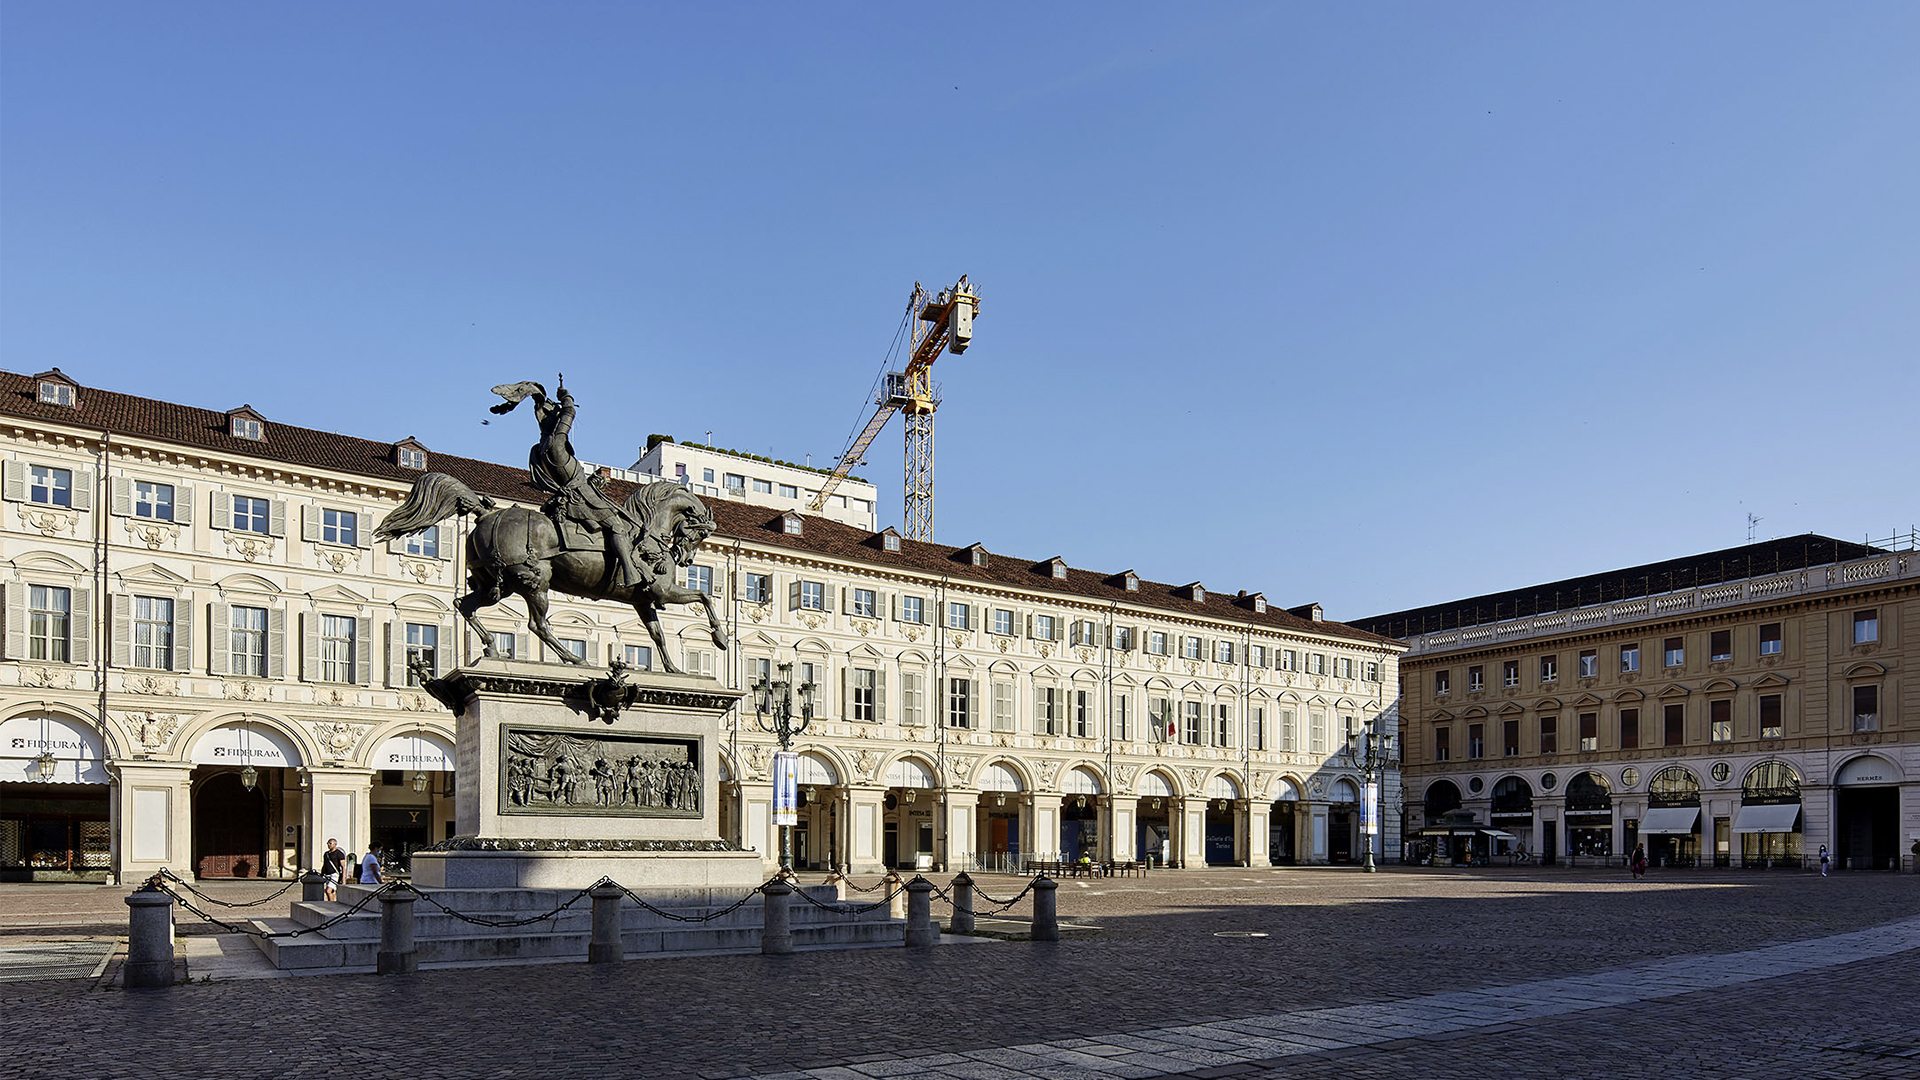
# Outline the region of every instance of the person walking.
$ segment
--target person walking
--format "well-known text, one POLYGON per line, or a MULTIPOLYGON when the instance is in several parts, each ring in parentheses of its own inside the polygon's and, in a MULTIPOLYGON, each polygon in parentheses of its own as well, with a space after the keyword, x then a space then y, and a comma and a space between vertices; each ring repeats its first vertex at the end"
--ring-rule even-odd
POLYGON ((378 884, 383 881, 381 864, 376 853, 374 845, 370 844, 368 852, 362 857, 359 869, 359 884, 378 884))
POLYGON ((330 837, 327 841, 327 849, 323 855, 323 872, 325 899, 329 902, 337 901, 337 887, 343 879, 347 857, 347 853, 340 849, 336 839, 330 837))
POLYGON ((1822 844, 1819 849, 1818 855, 1821 875, 1823 878, 1829 876, 1830 858, 1828 846, 1822 844))
POLYGON ((1644 844, 1638 844, 1634 849, 1630 857, 1632 875, 1635 880, 1640 880, 1644 878, 1647 864, 1647 854, 1644 844))

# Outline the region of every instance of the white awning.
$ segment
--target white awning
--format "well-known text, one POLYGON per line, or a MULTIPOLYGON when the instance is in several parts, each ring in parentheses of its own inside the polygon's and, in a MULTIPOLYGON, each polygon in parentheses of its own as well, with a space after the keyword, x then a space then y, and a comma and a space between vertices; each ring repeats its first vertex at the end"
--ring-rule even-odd
POLYGON ((297 767, 305 763, 296 744, 279 730, 259 723, 242 722, 224 725, 204 733, 196 741, 189 756, 194 764, 276 767, 297 767))
POLYGON ((429 732, 408 732, 389 737, 376 750, 371 766, 378 770, 429 771, 455 771, 455 751, 450 742, 443 737, 429 732))
POLYGON ((1142 779, 1139 785, 1140 795, 1150 797, 1172 797, 1174 793, 1172 786, 1164 775, 1156 771, 1147 773, 1142 779))
POLYGON ((982 770, 978 782, 979 788, 983 791, 1008 792, 1019 792, 1023 790, 1021 779, 1013 770, 1003 764, 995 763, 982 770))
POLYGON ((1236 782, 1231 778, 1224 775, 1217 775, 1210 780, 1207 789, 1207 797, 1215 799, 1237 800, 1240 796, 1240 791, 1236 782))
POLYGON ((795 783, 800 785, 833 786, 839 784, 837 773, 831 763, 811 753, 802 753, 796 763, 795 783))
POLYGON ((1514 841, 1519 838, 1515 835, 1501 830, 1493 829, 1480 829, 1480 834, 1492 839, 1514 841))
POLYGON ((1639 825, 1639 835, 1681 835, 1694 833, 1700 811, 1698 807, 1651 808, 1639 825))
POLYGON ((35 714, 10 718, 0 725, 0 781, 102 784, 110 781, 105 765, 106 747, 100 736, 80 721, 35 714), (52 754, 54 767, 51 775, 41 776, 38 759, 42 753, 52 754))
POLYGON ((1798 831, 1797 824, 1802 805, 1796 803, 1784 804, 1742 806, 1738 812, 1731 830, 1737 833, 1792 833, 1798 831))
POLYGON ((1063 791, 1068 794, 1077 795, 1097 795, 1103 793, 1099 779, 1085 768, 1075 768, 1068 774, 1063 784, 1063 791))
POLYGON ((932 774, 918 761, 908 758, 904 758, 891 764, 885 773, 885 781, 889 787, 930 789, 936 786, 932 774))

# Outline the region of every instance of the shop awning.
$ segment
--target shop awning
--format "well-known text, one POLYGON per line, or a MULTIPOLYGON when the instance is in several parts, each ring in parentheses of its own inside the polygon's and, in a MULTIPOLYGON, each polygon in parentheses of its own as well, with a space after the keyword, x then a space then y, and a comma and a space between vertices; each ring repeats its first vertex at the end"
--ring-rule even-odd
POLYGON ((1742 806, 1738 812, 1731 830, 1737 833, 1792 833, 1797 831, 1797 822, 1802 808, 1798 803, 1742 806))
POLYGON ((1681 835, 1694 833, 1700 811, 1698 807, 1651 808, 1639 824, 1639 835, 1681 835))
POLYGON ((1478 833, 1491 839, 1500 840, 1515 841, 1519 838, 1515 835, 1498 829, 1479 829, 1478 833))
POLYGON ((1457 836, 1472 836, 1481 831, 1478 827, 1469 825, 1461 826, 1436 826, 1420 829, 1417 835, 1434 837, 1457 836))

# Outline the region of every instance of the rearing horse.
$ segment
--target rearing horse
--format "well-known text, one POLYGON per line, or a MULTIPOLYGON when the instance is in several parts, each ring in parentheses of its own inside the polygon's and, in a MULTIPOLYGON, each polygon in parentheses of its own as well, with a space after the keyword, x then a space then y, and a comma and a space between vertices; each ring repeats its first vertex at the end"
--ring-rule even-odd
POLYGON ((622 506, 644 528, 635 542, 635 555, 650 571, 644 584, 615 586, 605 547, 568 551, 554 523, 544 512, 520 506, 500 507, 447 474, 427 473, 418 479, 407 499, 375 528, 375 536, 388 539, 416 533, 455 515, 478 514, 466 545, 469 592, 456 603, 460 614, 479 634, 488 657, 497 656, 490 633, 477 619, 478 610, 500 603, 507 595, 518 595, 527 602, 529 629, 567 662, 585 664, 551 632, 548 591, 630 604, 644 621, 667 672, 683 673, 668 647, 657 615, 665 604, 699 604, 704 611, 715 643, 724 650, 729 643, 710 595, 678 585, 675 572, 690 561, 699 544, 714 531, 714 519, 704 503, 676 483, 663 479, 635 490, 622 506))

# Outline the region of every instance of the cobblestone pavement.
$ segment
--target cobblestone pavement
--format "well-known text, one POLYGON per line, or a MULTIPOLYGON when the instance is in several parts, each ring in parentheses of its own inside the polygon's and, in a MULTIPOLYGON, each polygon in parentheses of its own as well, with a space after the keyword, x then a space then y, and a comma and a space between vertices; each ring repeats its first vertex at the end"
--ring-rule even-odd
MULTIPOLYGON (((404 978, 337 976, 187 985, 157 992, 98 992, 85 980, 0 983, 0 1040, 35 1051, 9 1057, 10 1076, 283 1076, 319 1060, 356 1077, 627 1076, 720 1078, 746 1075, 1051 1077, 1197 1074, 1342 1078, 1403 1076, 1920 1077, 1920 963, 1920 914, 1920 878, 1727 871, 1664 875, 1642 885, 1619 873, 1289 869, 1161 873, 1150 878, 1062 882, 1060 914, 1103 929, 1059 944, 1008 942, 965 948, 643 960, 603 969, 576 964, 437 971, 404 978), (1231 1021, 1244 1043, 1213 1062, 1172 1054, 1122 1070, 1003 1053, 1032 1044, 1123 1046, 1125 1039, 1231 1021), (908 1064, 936 1053, 956 1056, 927 1068, 908 1064)), ((984 893, 1012 896, 1021 879, 981 877, 984 893)), ((21 894, 8 886, 0 900, 13 926, 21 894)), ((1153 1043, 1122 1052, 1163 1054, 1153 1043)))

